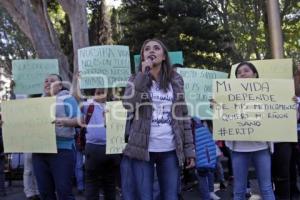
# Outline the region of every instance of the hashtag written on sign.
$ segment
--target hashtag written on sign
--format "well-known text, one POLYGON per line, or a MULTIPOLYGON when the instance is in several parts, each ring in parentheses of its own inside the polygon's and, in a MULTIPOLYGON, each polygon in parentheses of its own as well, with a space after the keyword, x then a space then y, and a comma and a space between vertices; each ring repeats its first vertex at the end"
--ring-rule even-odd
POLYGON ((219 135, 223 137, 227 135, 252 135, 254 132, 254 128, 250 127, 245 127, 241 128, 220 128, 217 132, 219 135))

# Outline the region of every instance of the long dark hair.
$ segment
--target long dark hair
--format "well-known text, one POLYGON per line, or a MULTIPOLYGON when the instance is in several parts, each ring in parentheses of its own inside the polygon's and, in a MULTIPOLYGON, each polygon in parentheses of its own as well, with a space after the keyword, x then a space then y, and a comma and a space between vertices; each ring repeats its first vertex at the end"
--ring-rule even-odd
POLYGON ((92 88, 90 89, 84 89, 84 94, 88 96, 94 96, 96 91, 96 89, 103 89, 107 94, 106 101, 113 101, 113 92, 112 88, 92 88))
POLYGON ((69 92, 69 89, 68 88, 64 86, 62 77, 58 74, 52 73, 54 74, 50 74, 47 76, 56 76, 61 83, 62 89, 61 87, 61 91, 64 90, 68 90, 69 92))
POLYGON ((257 77, 255 78, 259 78, 259 76, 258 72, 256 68, 253 64, 249 62, 244 61, 240 63, 239 63, 235 71, 235 75, 237 78, 237 73, 239 68, 244 65, 246 65, 250 68, 252 72, 257 74, 257 77))
MULTIPOLYGON (((149 43, 150 41, 154 41, 158 43, 159 43, 163 50, 165 56, 165 60, 161 62, 163 63, 162 64, 160 72, 160 78, 159 83, 160 89, 165 90, 163 91, 167 92, 169 88, 169 84, 171 81, 171 76, 173 69, 172 69, 170 60, 167 47, 164 44, 161 40, 154 38, 153 39, 149 39, 145 40, 141 48, 140 54, 140 58, 139 71, 142 71, 142 63, 144 60, 144 49, 148 42, 149 43)), ((152 83, 151 81, 148 86, 151 87, 152 83)))

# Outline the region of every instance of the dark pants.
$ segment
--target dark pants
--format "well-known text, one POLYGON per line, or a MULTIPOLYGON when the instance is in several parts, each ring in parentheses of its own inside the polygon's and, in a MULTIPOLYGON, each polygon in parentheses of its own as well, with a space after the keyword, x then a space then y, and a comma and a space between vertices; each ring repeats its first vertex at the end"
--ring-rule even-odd
POLYGON ((233 176, 232 162, 231 157, 231 152, 228 147, 224 145, 223 147, 220 147, 220 149, 222 152, 224 156, 228 158, 227 164, 228 170, 228 174, 229 178, 231 176, 233 176))
POLYGON ((104 192, 104 200, 116 200, 116 171, 118 163, 119 157, 118 155, 105 155, 105 145, 99 145, 87 143, 85 149, 86 158, 85 165, 85 175, 86 199, 91 200, 99 200, 100 187, 102 187, 104 192))
POLYGON ((55 191, 59 200, 76 200, 72 192, 72 177, 74 173, 74 165, 75 163, 73 150, 59 149, 57 154, 33 154, 33 165, 34 171, 36 178, 41 199, 44 200, 57 200, 56 196, 55 191))
POLYGON ((275 193, 276 199, 281 200, 289 200, 290 198, 290 162, 292 151, 291 144, 289 143, 283 142, 281 143, 275 143, 274 146, 274 152, 272 156, 272 174, 273 180, 275 187, 275 193))
POLYGON ((300 174, 299 169, 300 171, 300 153, 298 144, 296 143, 297 144, 292 144, 292 154, 290 162, 290 184, 291 196, 294 193, 298 193, 299 191, 299 189, 297 187, 297 178, 300 174))
POLYGON ((0 152, 0 195, 5 193, 5 177, 4 170, 5 158, 0 152))

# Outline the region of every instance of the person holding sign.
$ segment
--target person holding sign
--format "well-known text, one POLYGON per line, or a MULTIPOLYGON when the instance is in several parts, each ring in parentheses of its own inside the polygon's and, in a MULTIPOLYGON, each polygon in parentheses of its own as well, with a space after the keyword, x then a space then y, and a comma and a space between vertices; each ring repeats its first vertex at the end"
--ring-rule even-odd
POLYGON ((86 157, 85 166, 85 179, 86 191, 85 193, 86 199, 93 200, 98 200, 99 198, 100 187, 99 186, 103 187, 104 194, 104 198, 108 200, 116 200, 116 171, 119 160, 118 155, 106 155, 106 136, 105 113, 105 102, 112 99, 109 98, 107 89, 96 88, 98 89, 94 89, 94 96, 92 100, 85 103, 82 108, 82 111, 84 115, 84 122, 86 126, 86 138, 85 153, 86 157))
POLYGON ((55 129, 57 141, 57 153, 53 154, 33 153, 32 157, 33 161, 34 172, 36 177, 41 200, 52 199, 67 200, 74 200, 75 198, 72 192, 72 179, 74 172, 74 151, 73 153, 74 142, 75 126, 78 126, 80 120, 77 115, 78 105, 76 99, 70 95, 68 90, 66 90, 62 84, 62 78, 56 74, 51 74, 44 80, 44 96, 56 96, 55 115, 55 119, 53 122, 55 125, 55 129))
MULTIPOLYGON (((294 180, 296 176, 293 177, 293 169, 292 171, 294 160, 291 160, 294 158, 293 155, 295 152, 293 150, 294 146, 293 143, 285 142, 274 143, 274 153, 272 156, 272 174, 275 187, 275 194, 278 199, 289 199, 291 198, 293 194, 293 188, 296 193, 297 191, 297 187, 295 183, 293 185, 294 180), (290 187, 294 185, 294 188, 290 187)), ((300 96, 300 63, 297 64, 297 69, 294 75, 294 80, 295 92, 296 96, 300 96)), ((298 104, 297 99, 292 99, 297 102, 298 104)))
MULTIPOLYGON (((249 167, 250 162, 252 161, 255 168, 256 173, 259 185, 261 195, 264 200, 275 200, 274 192, 272 188, 271 173, 271 152, 273 148, 273 144, 268 142, 244 141, 226 141, 226 145, 228 146, 231 151, 233 172, 234 178, 234 200, 241 200, 245 199, 246 192, 247 186, 247 179, 249 167)), ((235 74, 236 78, 260 78, 257 70, 253 64, 248 62, 242 62, 236 67, 235 74)), ((214 103, 216 101, 212 100, 214 103)))
MULTIPOLYGON (((135 75, 131 76, 127 85, 123 101, 124 107, 130 112, 134 112, 134 118, 131 123, 128 142, 123 152, 123 158, 121 166, 125 163, 131 163, 131 167, 133 176, 129 178, 127 173, 121 170, 122 181, 129 181, 134 184, 129 187, 136 187, 136 198, 144 200, 153 199, 153 193, 154 169, 156 165, 158 179, 160 187, 161 198, 165 200, 178 200, 179 178, 179 171, 184 162, 187 162, 187 168, 191 168, 195 166, 195 153, 192 134, 191 130, 190 119, 184 97, 184 85, 182 77, 176 72, 171 67, 167 49, 161 41, 156 39, 150 39, 145 41, 141 49, 141 61, 139 71, 135 75)), ((122 192, 124 200, 132 200, 133 194, 130 194, 129 188, 124 187, 122 182, 122 192)))
POLYGON ((4 147, 3 147, 2 130, 2 122, 3 124, 1 113, 0 114, 0 197, 2 197, 6 196, 5 185, 5 174, 4 170, 5 164, 4 147))

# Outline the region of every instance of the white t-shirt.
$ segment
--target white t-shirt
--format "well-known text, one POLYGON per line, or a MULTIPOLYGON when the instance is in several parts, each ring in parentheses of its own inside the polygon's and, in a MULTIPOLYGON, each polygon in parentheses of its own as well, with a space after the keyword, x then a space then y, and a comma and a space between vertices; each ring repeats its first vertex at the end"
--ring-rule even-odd
POLYGON ((150 94, 152 99, 153 105, 153 109, 151 125, 150 133, 149 146, 148 148, 149 152, 165 152, 174 150, 176 148, 175 143, 175 139, 171 124, 172 122, 171 108, 173 101, 173 90, 170 84, 167 92, 165 92, 159 88, 159 83, 153 81, 152 86, 150 90, 150 94))

